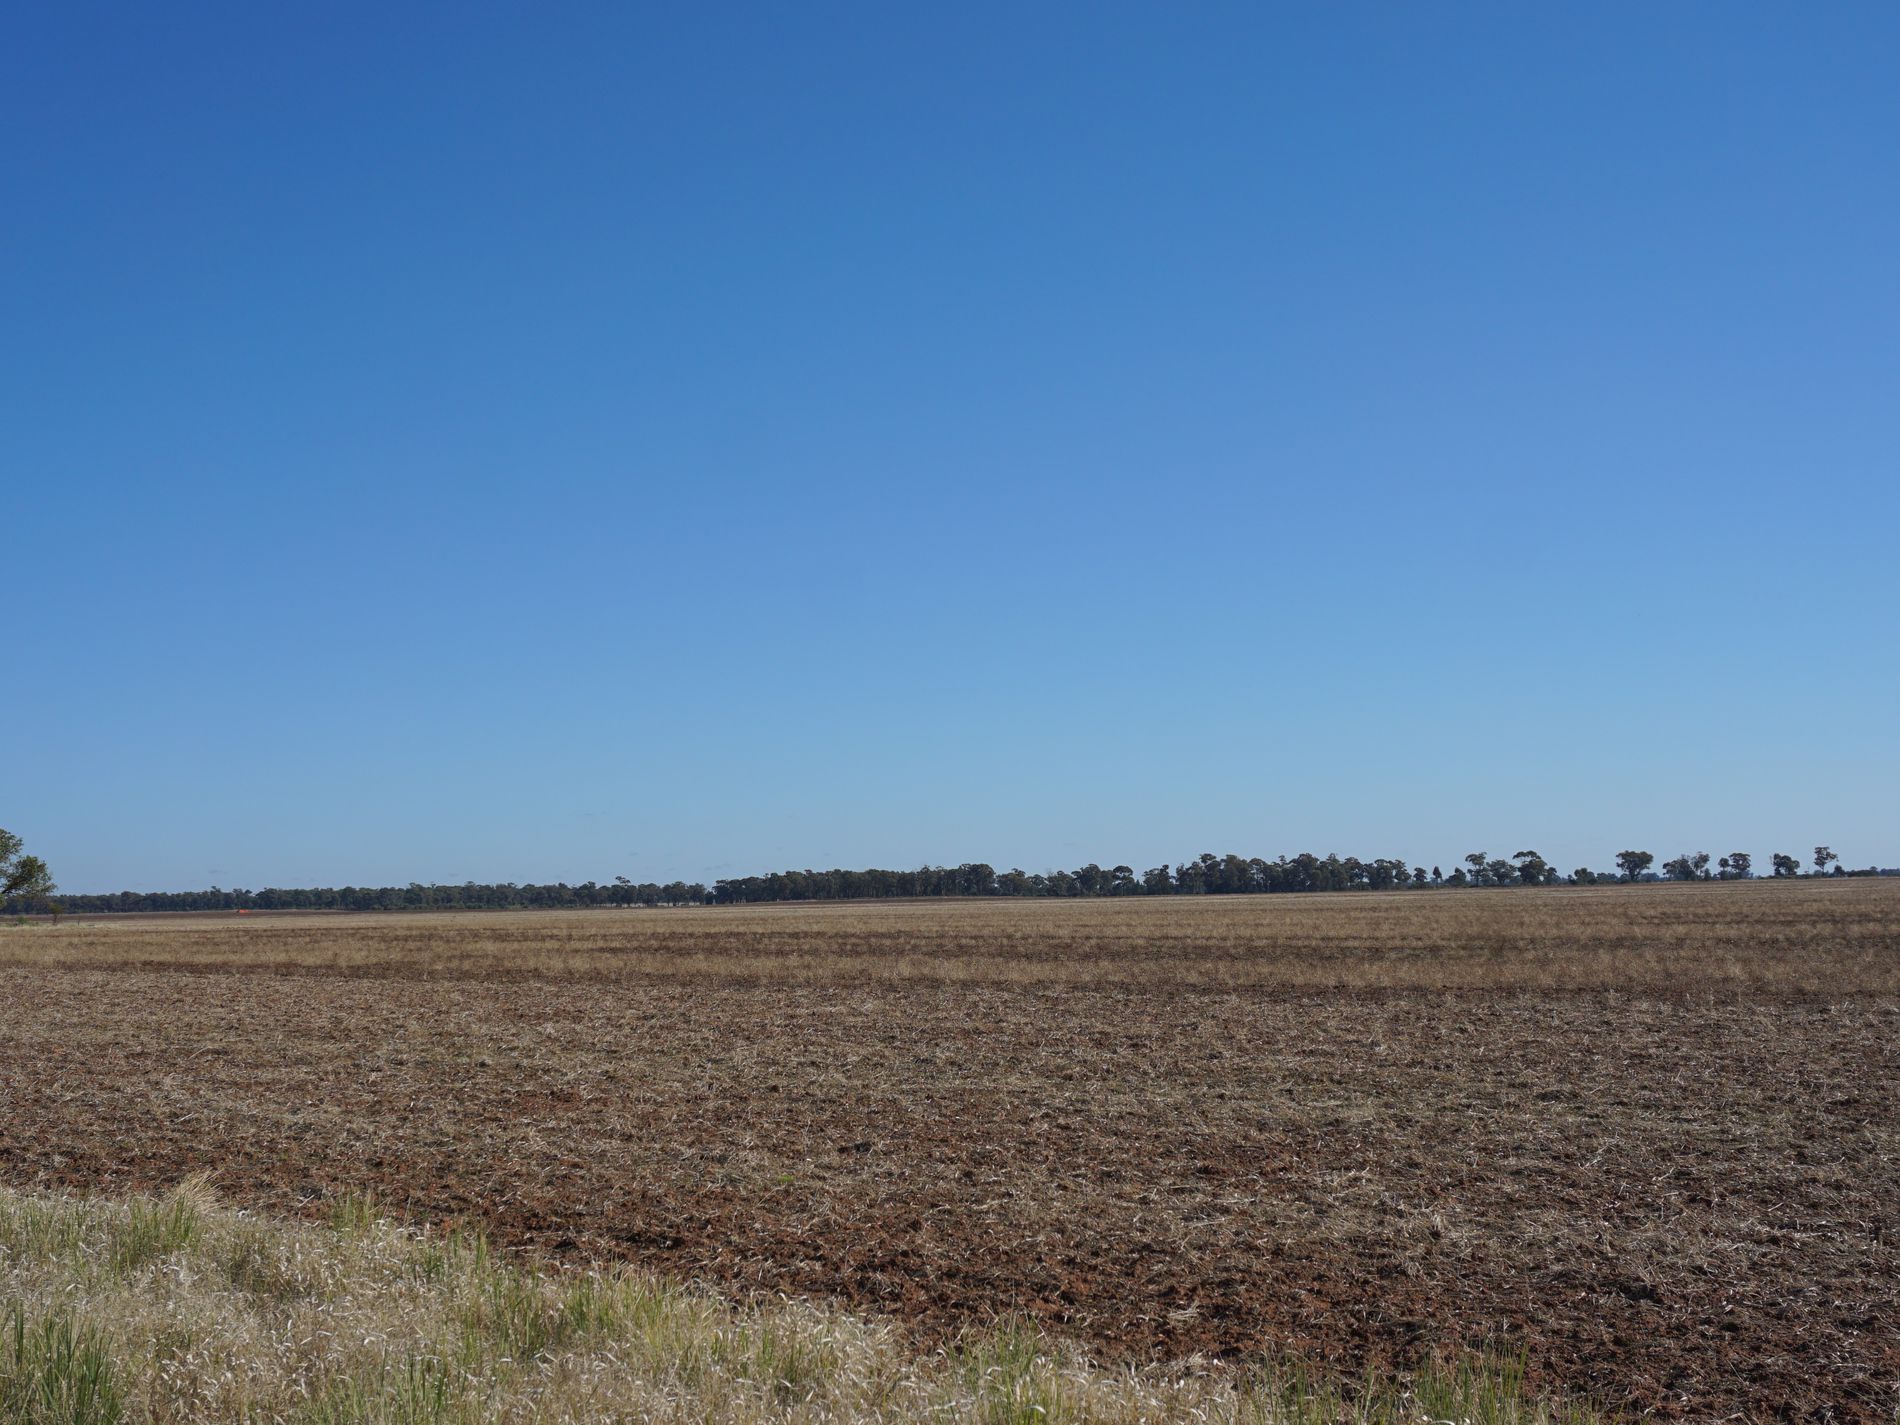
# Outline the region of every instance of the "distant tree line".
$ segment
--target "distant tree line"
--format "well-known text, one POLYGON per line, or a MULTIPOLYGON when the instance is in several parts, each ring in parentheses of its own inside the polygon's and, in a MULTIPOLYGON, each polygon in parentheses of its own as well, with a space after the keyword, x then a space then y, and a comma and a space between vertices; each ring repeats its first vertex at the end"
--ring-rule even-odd
MULTIPOLYGON (((622 907, 946 897, 1092 897, 1330 892, 1335 891, 1624 884, 1668 880, 1744 880, 1756 878, 1752 855, 1737 851, 1713 860, 1707 852, 1685 853, 1656 867, 1653 852, 1629 850, 1617 853, 1615 872, 1580 867, 1564 874, 1534 850, 1521 850, 1505 858, 1470 852, 1449 873, 1396 858, 1321 857, 1310 853, 1266 859, 1206 853, 1194 860, 1137 871, 1127 865, 1029 873, 1017 868, 999 872, 986 862, 905 870, 794 870, 718 880, 710 888, 698 882, 636 883, 623 876, 604 883, 555 884, 475 883, 367 887, 159 892, 48 896, 36 889, 32 905, 19 897, 0 901, 7 911, 52 907, 72 913, 269 910, 354 911, 622 907)), ((1845 870, 1829 847, 1814 849, 1812 876, 1900 875, 1893 869, 1845 870)), ((1792 855, 1776 852, 1771 859, 1773 878, 1803 876, 1802 864, 1792 855)))
MULTIPOLYGON (((1615 873, 1580 868, 1564 875, 1535 851, 1520 851, 1507 858, 1472 852, 1448 874, 1394 858, 1320 857, 1308 852, 1273 860, 1204 854, 1197 859, 1138 872, 1126 865, 1031 873, 1016 869, 999 872, 985 862, 907 870, 807 870, 719 880, 709 889, 699 882, 636 883, 626 878, 576 884, 465 883, 372 887, 144 892, 51 897, 60 910, 77 913, 233 910, 377 910, 581 908, 938 897, 1083 897, 1265 893, 1631 883, 1648 881, 1753 879, 1753 859, 1748 853, 1733 852, 1713 862, 1708 853, 1686 853, 1653 870, 1655 856, 1647 851, 1621 851, 1615 873)), ((1829 847, 1816 847, 1813 874, 1852 875, 1892 874, 1877 868, 1847 872, 1829 847)), ((1774 878, 1801 875, 1800 862, 1778 852, 1772 858, 1774 878)))
MULTIPOLYGON (((1310 852, 1271 860, 1205 853, 1197 859, 1138 872, 1126 864, 1105 869, 1093 863, 1069 872, 1027 873, 1017 868, 1000 873, 984 862, 906 871, 874 870, 789 871, 716 881, 710 894, 714 903, 956 896, 1090 897, 1152 895, 1248 894, 1542 885, 1588 885, 1683 880, 1754 879, 1752 855, 1737 851, 1721 857, 1714 872, 1708 853, 1686 853, 1655 871, 1653 852, 1618 852, 1615 872, 1598 872, 1582 866, 1565 875, 1534 850, 1521 850, 1506 858, 1473 851, 1447 875, 1438 865, 1428 869, 1399 858, 1318 857, 1310 852)), ((1844 871, 1829 847, 1815 847, 1815 874, 1856 875, 1900 874, 1897 870, 1844 871)), ((1791 855, 1774 853, 1774 877, 1801 875, 1800 865, 1791 855)))
POLYGON ((62 911, 73 913, 245 910, 310 910, 343 911, 621 907, 702 905, 710 901, 709 889, 701 883, 635 883, 620 876, 610 883, 553 884, 549 885, 507 883, 413 884, 399 887, 220 889, 180 892, 123 892, 93 895, 62 895, 52 898, 62 911))

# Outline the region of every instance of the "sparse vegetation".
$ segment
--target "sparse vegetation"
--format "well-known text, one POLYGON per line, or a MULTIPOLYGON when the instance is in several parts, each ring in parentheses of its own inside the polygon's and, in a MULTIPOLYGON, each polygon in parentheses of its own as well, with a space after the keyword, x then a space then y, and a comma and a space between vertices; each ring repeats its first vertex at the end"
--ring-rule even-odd
POLYGON ((1000 1425, 1374 1422, 1401 1425, 1448 1418, 1498 1425, 1593 1421, 1586 1409, 1540 1402, 1512 1361, 1455 1359, 1349 1386, 1286 1369, 1194 1363, 1142 1370, 1105 1368, 1017 1323, 965 1337, 940 1352, 914 1352, 896 1328, 806 1303, 771 1298, 740 1306, 621 1266, 560 1271, 507 1260, 470 1231, 420 1232, 352 1212, 325 1226, 264 1220, 220 1206, 190 1182, 159 1199, 83 1200, 0 1190, 0 1292, 9 1302, 0 1349, 0 1421, 7 1425, 119 1425, 120 1421, 290 1422, 300 1425, 461 1425, 476 1422, 717 1421, 737 1425, 969 1421, 1000 1425), (128 1270, 125 1244, 138 1243, 139 1268, 128 1270))
POLYGON ((90 1330, 76 1329, 66 1308, 56 1300, 46 1305, 44 1314, 34 1315, 24 1302, 10 1302, 0 1327, 0 1421, 8 1425, 115 1425, 125 1416, 121 1387, 113 1362, 90 1330))

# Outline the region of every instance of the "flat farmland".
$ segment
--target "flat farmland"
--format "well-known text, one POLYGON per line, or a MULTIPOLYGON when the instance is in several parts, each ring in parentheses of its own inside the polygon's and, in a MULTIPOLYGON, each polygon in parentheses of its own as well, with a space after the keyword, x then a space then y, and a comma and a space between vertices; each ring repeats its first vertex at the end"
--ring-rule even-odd
POLYGON ((1064 902, 963 902, 463 915, 122 918, 0 929, 0 1179, 15 1186, 124 1193, 202 1173, 231 1202, 309 1214, 363 1191, 418 1221, 479 1220, 501 1240, 556 1257, 626 1259, 736 1295, 782 1292, 828 1298, 899 1319, 923 1346, 1015 1312, 1107 1360, 1296 1358, 1347 1374, 1487 1346, 1526 1354, 1533 1384, 1663 1416, 1894 1420, 1900 1379, 1900 881, 1064 902))

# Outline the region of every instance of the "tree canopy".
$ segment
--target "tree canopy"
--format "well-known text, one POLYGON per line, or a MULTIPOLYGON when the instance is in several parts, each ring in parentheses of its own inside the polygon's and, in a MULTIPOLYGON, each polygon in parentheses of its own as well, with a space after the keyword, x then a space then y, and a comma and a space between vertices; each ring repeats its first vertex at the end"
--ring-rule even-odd
POLYGON ((29 905, 42 901, 57 889, 42 858, 24 853, 22 837, 0 828, 0 902, 25 904, 29 905))

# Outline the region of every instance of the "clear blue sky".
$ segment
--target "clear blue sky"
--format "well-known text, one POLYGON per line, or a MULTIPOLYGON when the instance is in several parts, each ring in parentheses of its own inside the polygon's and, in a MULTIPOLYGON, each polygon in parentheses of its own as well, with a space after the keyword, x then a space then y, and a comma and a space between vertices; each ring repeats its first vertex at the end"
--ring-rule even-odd
POLYGON ((1026 868, 1316 850, 1444 863, 1473 848, 1607 867, 1616 850, 1838 849, 1851 864, 1900 863, 1900 10, 1891 5, 1259 6, 418 6, 16 6, 0 49, 0 585, 6 597, 0 815, 73 891, 478 879, 703 878, 789 866, 985 861, 1026 868))

